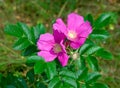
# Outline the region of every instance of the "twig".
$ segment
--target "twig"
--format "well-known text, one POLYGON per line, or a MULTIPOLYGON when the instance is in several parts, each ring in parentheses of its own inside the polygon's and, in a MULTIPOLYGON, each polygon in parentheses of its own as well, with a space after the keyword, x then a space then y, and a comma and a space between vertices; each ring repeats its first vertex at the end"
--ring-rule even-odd
POLYGON ((23 59, 15 60, 11 60, 13 59, 3 62, 0 63, 0 66, 7 64, 19 64, 27 62, 26 61, 24 58, 23 59))
POLYGON ((3 62, 0 63, 0 65, 8 64, 9 62, 9 64, 16 63, 25 63, 26 59, 22 56, 21 56, 17 53, 8 47, 1 43, 0 42, 0 46, 4 47, 6 49, 15 55, 19 58, 21 59, 13 60, 11 59, 7 61, 3 62))
POLYGON ((57 17, 60 17, 62 14, 68 2, 68 0, 66 0, 62 7, 61 8, 59 13, 57 17))
POLYGON ((12 53, 16 55, 18 55, 18 54, 8 47, 1 43, 0 42, 0 46, 4 47, 5 48, 12 53))

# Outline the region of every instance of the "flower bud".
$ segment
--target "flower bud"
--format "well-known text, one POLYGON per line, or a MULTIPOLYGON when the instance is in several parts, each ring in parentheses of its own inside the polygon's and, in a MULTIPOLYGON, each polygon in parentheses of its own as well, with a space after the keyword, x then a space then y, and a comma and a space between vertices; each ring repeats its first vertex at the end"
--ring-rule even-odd
POLYGON ((79 53, 75 53, 77 52, 73 53, 72 58, 74 59, 72 60, 77 60, 79 57, 79 53))

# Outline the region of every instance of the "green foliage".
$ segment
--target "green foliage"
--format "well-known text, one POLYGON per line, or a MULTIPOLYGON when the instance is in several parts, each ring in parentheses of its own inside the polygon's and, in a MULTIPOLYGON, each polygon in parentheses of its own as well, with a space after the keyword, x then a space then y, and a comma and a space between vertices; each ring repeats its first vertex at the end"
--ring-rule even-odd
POLYGON ((71 78, 76 79, 76 77, 75 73, 71 72, 73 71, 66 70, 62 70, 62 72, 61 70, 59 74, 62 76, 66 76, 71 78))
POLYGON ((88 68, 83 68, 85 69, 80 70, 79 69, 76 73, 77 80, 80 80, 78 81, 86 79, 88 72, 88 68))
POLYGON ((45 60, 43 58, 35 55, 33 56, 28 57, 26 62, 28 63, 32 63, 39 62, 41 60, 45 60))
POLYGON ((91 39, 107 39, 109 36, 109 34, 107 30, 101 29, 97 29, 99 30, 93 30, 92 34, 90 36, 91 39))
POLYGON ((13 48, 16 50, 22 50, 26 48, 30 45, 30 43, 27 38, 20 38, 14 43, 13 48))
POLYGON ((93 45, 95 46, 91 46, 85 53, 85 54, 89 55, 93 54, 97 51, 101 49, 101 47, 97 46, 93 45))
POLYGON ((87 40, 84 45, 81 46, 79 51, 80 55, 82 55, 92 46, 94 46, 94 43, 88 40, 87 40))
POLYGON ((38 24, 38 25, 32 28, 32 32, 35 37, 35 39, 38 39, 40 35, 40 34, 44 34, 46 29, 44 25, 42 24, 38 24))
POLYGON ((99 83, 95 83, 93 87, 94 88, 110 88, 105 84, 99 83))
POLYGON ((22 55, 25 56, 29 56, 35 53, 36 51, 37 53, 37 47, 33 45, 28 46, 26 49, 25 48, 22 52, 22 55))
POLYGON ((42 58, 40 61, 36 62, 34 66, 34 70, 35 74, 39 74, 43 72, 45 69, 45 62, 42 58))
POLYGON ((87 59, 88 64, 91 69, 95 71, 99 71, 100 67, 99 69, 98 60, 97 61, 96 57, 92 56, 88 56, 87 59))
POLYGON ((30 83, 33 83, 35 80, 34 75, 35 77, 34 70, 35 69, 33 69, 29 70, 26 74, 26 76, 30 83))
POLYGON ((111 13, 105 13, 101 14, 96 20, 95 19, 94 26, 97 30, 98 27, 99 29, 106 26, 110 23, 111 15, 111 13))
POLYGON ((103 49, 100 50, 96 52, 96 56, 99 56, 106 60, 111 60, 113 57, 113 55, 109 52, 103 49))
POLYGON ((25 36, 31 43, 34 43, 34 35, 33 37, 32 33, 27 25, 23 23, 20 22, 16 24, 22 29, 25 36))
POLYGON ((80 56, 75 62, 75 68, 76 70, 83 69, 86 67, 85 58, 84 56, 80 56))
POLYGON ((0 87, 5 88, 17 88, 15 87, 20 88, 28 88, 27 85, 26 81, 21 77, 17 77, 12 74, 13 73, 8 73, 7 77, 2 76, 2 81, 0 83, 0 87))
POLYGON ((30 28, 24 23, 18 22, 18 23, 14 25, 12 24, 6 25, 4 30, 5 32, 6 33, 13 36, 17 37, 17 41, 14 43, 13 48, 16 50, 24 50, 22 54, 26 56, 32 53, 34 53, 33 50, 36 51, 36 42, 40 35, 46 32, 44 31, 46 30, 44 26, 45 25, 39 24, 37 26, 30 28))
POLYGON ((27 63, 35 63, 34 68, 34 70, 35 74, 39 74, 43 72, 45 70, 46 64, 46 63, 42 57, 37 56, 33 55, 35 56, 31 56, 27 58, 27 63))
POLYGON ((46 63, 46 72, 48 79, 52 79, 57 73, 56 67, 56 63, 54 61, 52 62, 46 63))
POLYGON ((72 88, 77 88, 77 85, 76 80, 73 79, 69 77, 65 76, 62 78, 62 82, 63 81, 68 84, 70 84, 68 85, 74 87, 72 88))
POLYGON ((23 35, 23 30, 17 25, 10 24, 6 25, 6 26, 4 30, 5 32, 6 33, 13 36, 18 37, 24 36, 23 35))
POLYGON ((97 81, 100 76, 101 78, 101 75, 97 72, 91 72, 93 73, 89 73, 85 80, 87 84, 88 83, 90 83, 88 84, 93 83, 97 81))
POLYGON ((1 81, 2 78, 2 74, 0 72, 0 83, 2 80, 1 81))
POLYGON ((90 22, 91 24, 92 26, 94 22, 94 20, 91 14, 88 14, 85 18, 85 20, 90 22))
POLYGON ((56 84, 60 82, 60 81, 59 77, 54 77, 50 82, 48 86, 48 88, 54 88, 56 86, 54 85, 58 85, 56 84))

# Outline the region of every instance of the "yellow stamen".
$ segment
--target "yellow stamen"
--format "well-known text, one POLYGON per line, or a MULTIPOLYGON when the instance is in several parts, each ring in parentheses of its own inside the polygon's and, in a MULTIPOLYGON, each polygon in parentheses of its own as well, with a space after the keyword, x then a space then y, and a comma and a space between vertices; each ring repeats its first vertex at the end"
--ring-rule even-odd
POLYGON ((62 49, 60 45, 59 44, 55 44, 53 48, 54 53, 58 53, 62 51, 62 49))
POLYGON ((72 39, 74 39, 78 36, 77 35, 75 31, 69 31, 68 33, 68 37, 72 39))

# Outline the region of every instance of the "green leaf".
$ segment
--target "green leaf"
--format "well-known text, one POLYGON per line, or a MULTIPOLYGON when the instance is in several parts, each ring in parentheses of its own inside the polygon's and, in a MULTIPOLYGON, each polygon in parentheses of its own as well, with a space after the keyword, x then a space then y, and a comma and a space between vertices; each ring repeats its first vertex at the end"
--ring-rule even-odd
POLYGON ((13 85, 8 85, 4 88, 17 88, 13 85))
POLYGON ((23 36, 23 32, 19 26, 11 24, 9 24, 5 26, 4 32, 8 34, 16 37, 20 37, 23 36))
POLYGON ((48 85, 48 88, 54 88, 57 84, 58 82, 59 84, 60 80, 58 77, 54 77, 50 82, 48 85))
POLYGON ((85 44, 94 45, 95 45, 93 41, 89 39, 86 39, 85 44))
POLYGON ((33 83, 35 79, 34 76, 34 70, 32 69, 28 71, 26 75, 27 79, 32 83, 33 83))
POLYGON ((109 60, 113 59, 113 55, 109 52, 103 49, 102 49, 98 51, 97 51, 95 55, 98 56, 102 57, 102 59, 109 60))
POLYGON ((56 63, 54 61, 46 63, 46 73, 48 78, 51 79, 57 74, 56 67, 56 63))
POLYGON ((18 78, 17 80, 21 86, 23 88, 28 88, 27 85, 26 81, 22 78, 18 78))
POLYGON ((102 14, 98 17, 94 23, 94 27, 97 28, 101 28, 109 24, 111 18, 111 14, 109 13, 104 13, 102 14))
POLYGON ((96 58, 92 56, 88 56, 87 59, 88 64, 90 68, 94 71, 99 71, 99 67, 98 62, 96 58))
POLYGON ((100 76, 101 78, 101 75, 97 72, 91 72, 93 73, 89 73, 88 76, 87 76, 85 81, 87 82, 85 83, 92 83, 97 81, 100 76))
POLYGON ((63 79, 62 80, 66 83, 67 83, 75 88, 77 88, 77 85, 76 80, 73 79, 69 77, 65 76, 61 78, 63 79))
POLYGON ((46 84, 42 82, 40 82, 38 81, 35 88, 48 88, 46 84))
POLYGON ((90 25, 93 25, 93 18, 91 14, 89 14, 85 17, 85 21, 89 20, 88 21, 92 24, 90 25))
POLYGON ((93 87, 94 88, 110 88, 105 84, 99 83, 95 83, 93 87))
POLYGON ((81 84, 81 88, 87 88, 86 84, 81 84))
POLYGON ((93 31, 90 35, 89 37, 92 39, 107 39, 109 36, 109 34, 107 30, 103 30, 99 29, 97 30, 93 30, 93 31))
POLYGON ((83 85, 82 83, 80 88, 92 88, 94 87, 87 85, 89 84, 84 83, 83 85))
POLYGON ((21 27, 22 31, 23 29, 24 34, 28 39, 32 44, 33 42, 34 44, 35 40, 34 36, 29 28, 26 24, 20 22, 16 24, 20 27, 21 27))
POLYGON ((44 60, 42 59, 39 60, 39 61, 35 63, 34 68, 34 72, 35 74, 39 74, 43 72, 46 68, 46 64, 44 60))
POLYGON ((95 53, 96 52, 102 48, 98 46, 91 46, 85 53, 86 55, 90 55, 95 53))
POLYGON ((27 58, 27 63, 32 63, 42 61, 42 63, 44 59, 42 57, 35 55, 33 56, 31 56, 27 58))
POLYGON ((79 56, 81 57, 76 60, 75 61, 75 67, 77 71, 81 69, 84 69, 86 67, 85 58, 83 56, 79 56))
POLYGON ((54 87, 55 88, 66 88, 61 81, 57 83, 54 87))
POLYGON ((38 39, 40 35, 40 34, 44 34, 46 29, 44 25, 42 24, 38 24, 37 26, 33 27, 35 39, 38 39))
POLYGON ((33 45, 31 45, 27 47, 22 53, 23 56, 28 56, 36 52, 37 52, 37 47, 33 45))
POLYGON ((85 44, 81 46, 79 51, 80 55, 84 54, 86 50, 90 47, 90 44, 85 44))
POLYGON ((63 82, 63 86, 62 84, 61 88, 76 88, 74 87, 68 83, 67 82, 63 82))
POLYGON ((75 73, 71 72, 73 71, 66 70, 62 70, 62 72, 61 70, 59 74, 62 76, 65 76, 70 77, 74 79, 76 79, 75 73))
POLYGON ((28 40, 29 39, 24 38, 20 38, 14 43, 13 48, 16 50, 22 50, 26 48, 31 44, 28 40))
POLYGON ((1 81, 2 78, 2 74, 0 72, 0 83, 2 80, 1 81))
POLYGON ((80 55, 84 54, 91 46, 95 45, 91 40, 87 39, 85 43, 86 44, 84 44, 81 46, 79 51, 80 55))
POLYGON ((87 76, 88 72, 88 68, 85 68, 76 72, 76 76, 78 80, 84 80, 87 76))

